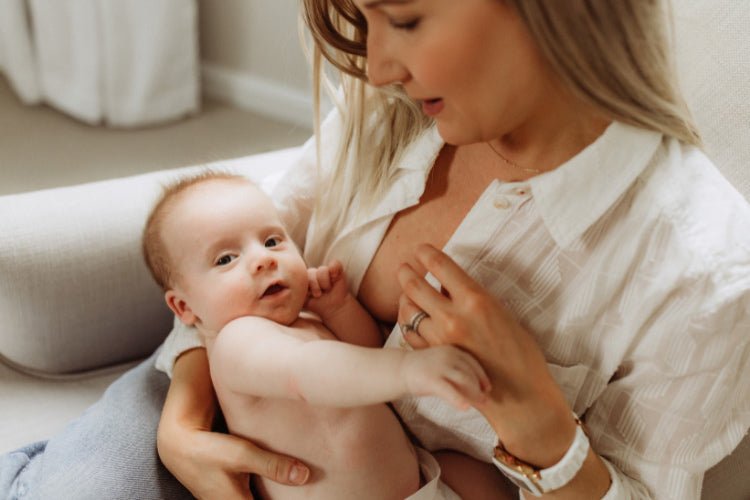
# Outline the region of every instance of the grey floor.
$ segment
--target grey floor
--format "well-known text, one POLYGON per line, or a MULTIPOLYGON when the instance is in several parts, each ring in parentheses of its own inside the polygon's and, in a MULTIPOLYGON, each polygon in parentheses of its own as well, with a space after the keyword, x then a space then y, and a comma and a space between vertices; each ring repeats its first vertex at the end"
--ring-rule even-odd
POLYGON ((44 105, 29 107, 20 103, 0 73, 0 195, 75 184, 227 159, 300 144, 310 136, 311 129, 282 123, 214 101, 203 101, 201 113, 169 124, 139 129, 115 129, 89 126, 44 105))

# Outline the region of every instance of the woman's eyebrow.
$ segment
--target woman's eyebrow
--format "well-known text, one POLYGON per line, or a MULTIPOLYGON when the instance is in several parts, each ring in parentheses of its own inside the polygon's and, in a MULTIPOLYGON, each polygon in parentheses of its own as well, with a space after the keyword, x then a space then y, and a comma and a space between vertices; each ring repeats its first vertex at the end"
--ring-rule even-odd
POLYGON ((393 4, 405 4, 412 3, 413 0, 374 0, 364 4, 364 7, 370 9, 375 8, 382 5, 393 4))

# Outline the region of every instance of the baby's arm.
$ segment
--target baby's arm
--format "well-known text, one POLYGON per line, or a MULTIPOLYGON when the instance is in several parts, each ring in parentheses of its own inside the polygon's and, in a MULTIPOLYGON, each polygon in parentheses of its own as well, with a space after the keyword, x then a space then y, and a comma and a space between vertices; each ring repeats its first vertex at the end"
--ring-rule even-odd
POLYGON ((372 317, 351 293, 347 286, 342 264, 336 260, 325 266, 308 269, 309 287, 309 297, 305 307, 319 316, 328 329, 339 339, 345 342, 370 347, 381 347, 384 340, 376 322, 372 317))
POLYGON ((361 347, 333 340, 319 340, 305 341, 285 332, 284 327, 263 318, 246 317, 235 320, 226 326, 216 338, 210 357, 212 376, 219 378, 223 386, 235 392, 257 397, 299 399, 314 405, 338 407, 351 407, 382 403, 401 398, 407 394, 439 396, 462 410, 483 401, 489 388, 489 380, 478 362, 470 354, 451 346, 440 346, 418 351, 361 347))

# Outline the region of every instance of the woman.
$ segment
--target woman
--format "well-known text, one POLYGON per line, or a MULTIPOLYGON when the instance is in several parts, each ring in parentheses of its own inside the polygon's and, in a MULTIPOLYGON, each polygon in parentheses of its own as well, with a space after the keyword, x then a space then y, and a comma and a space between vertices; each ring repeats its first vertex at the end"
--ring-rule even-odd
MULTIPOLYGON (((664 21, 665 4, 639 1, 359 0, 305 0, 304 8, 317 50, 342 72, 343 103, 318 133, 318 158, 308 150, 309 164, 318 162, 323 172, 300 168, 279 200, 296 225, 309 262, 342 257, 364 306, 385 323, 400 322, 410 345, 457 343, 477 356, 493 379, 493 398, 473 416, 448 416, 433 403, 411 399, 395 405, 406 425, 429 450, 452 449, 490 463, 495 436, 501 444, 495 454, 501 470, 510 455, 541 472, 542 481, 515 477, 525 488, 557 498, 624 497, 698 498, 704 471, 733 449, 750 424, 738 406, 749 397, 735 370, 748 376, 748 338, 741 326, 749 317, 748 207, 697 149, 701 142, 676 85, 664 21), (571 411, 586 421, 588 445, 571 411), (563 460, 565 473, 544 470, 563 460)), ((166 465, 197 494, 246 488, 239 468, 285 481, 296 463, 238 443, 187 461, 185 456, 206 434, 186 431, 176 415, 205 430, 208 422, 186 417, 197 400, 210 400, 210 391, 191 389, 191 378, 206 379, 204 355, 198 349, 179 358, 159 431, 160 454, 166 465), (231 448, 250 456, 229 464, 217 458, 231 448), (210 462, 216 474, 194 475, 210 462)), ((458 491, 471 468, 454 453, 440 454, 445 481, 458 491)), ((387 343, 398 343, 402 333, 396 329, 387 343)))

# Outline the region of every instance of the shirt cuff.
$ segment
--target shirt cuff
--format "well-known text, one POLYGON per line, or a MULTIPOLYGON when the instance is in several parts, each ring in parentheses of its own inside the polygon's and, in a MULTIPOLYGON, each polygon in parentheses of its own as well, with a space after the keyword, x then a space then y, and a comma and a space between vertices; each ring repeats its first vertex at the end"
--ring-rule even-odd
POLYGON ((172 331, 170 333, 163 343, 163 347, 155 363, 156 369, 165 373, 172 379, 173 368, 176 360, 182 353, 195 348, 201 348, 205 346, 202 338, 196 328, 184 325, 177 317, 175 317, 172 331))

